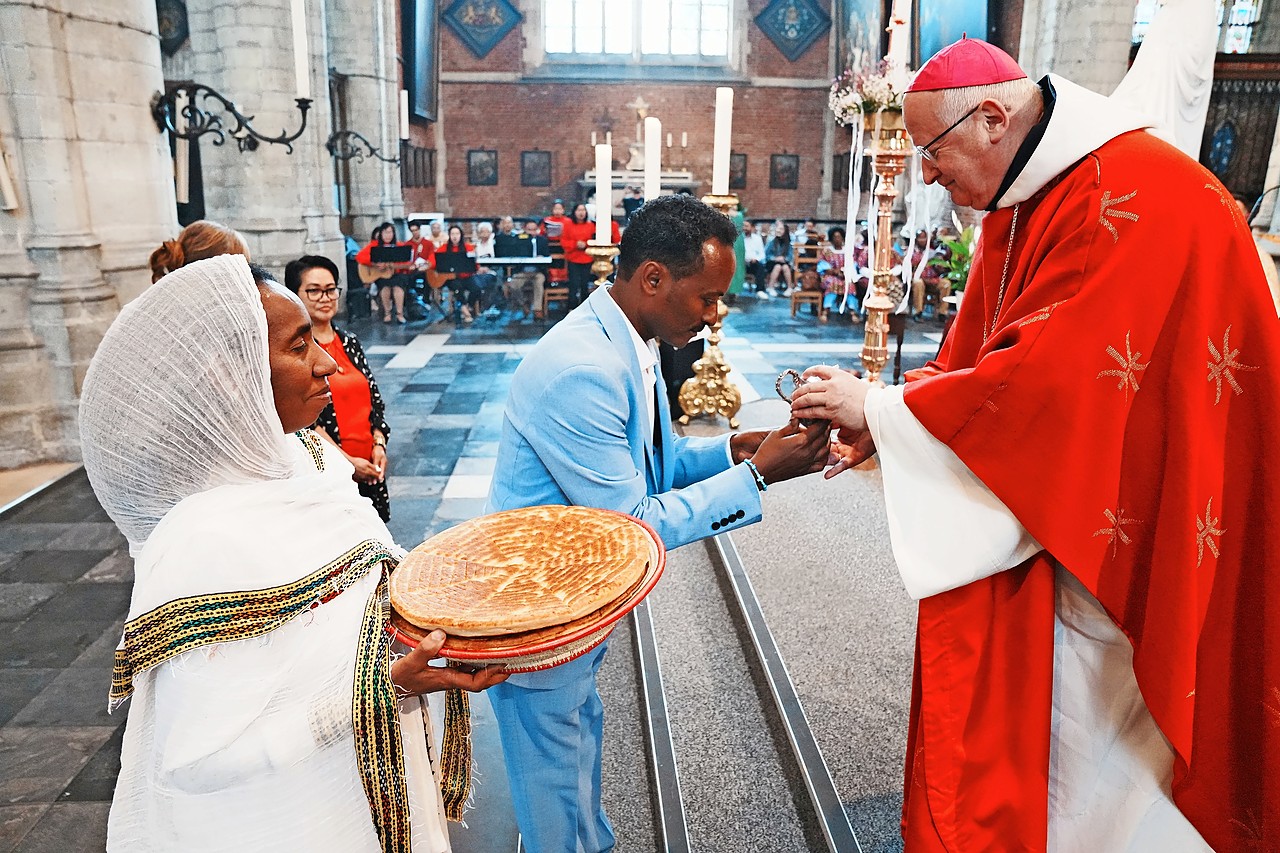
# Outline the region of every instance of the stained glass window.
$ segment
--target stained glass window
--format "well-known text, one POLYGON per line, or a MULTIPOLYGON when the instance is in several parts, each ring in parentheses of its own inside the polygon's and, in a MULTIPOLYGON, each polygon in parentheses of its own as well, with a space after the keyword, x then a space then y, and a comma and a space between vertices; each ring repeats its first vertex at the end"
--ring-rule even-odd
MULTIPOLYGON (((1220 0, 1217 7, 1218 53, 1246 53, 1250 52, 1253 35, 1261 14, 1261 0, 1220 0)), ((1156 13, 1166 0, 1137 0, 1135 7, 1132 41, 1137 45, 1143 41, 1156 13)))

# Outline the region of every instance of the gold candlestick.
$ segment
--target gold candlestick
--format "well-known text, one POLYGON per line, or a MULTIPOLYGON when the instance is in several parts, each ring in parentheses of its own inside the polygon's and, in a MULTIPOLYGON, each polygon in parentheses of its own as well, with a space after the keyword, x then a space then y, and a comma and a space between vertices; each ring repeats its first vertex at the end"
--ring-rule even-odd
POLYGON ((723 320, 729 310, 722 300, 718 305, 717 321, 712 326, 704 355, 693 364, 695 375, 682 384, 678 400, 684 413, 678 420, 683 425, 687 425, 691 417, 704 414, 728 417, 730 429, 737 429, 739 425, 736 415, 742 406, 741 392, 728 380, 731 368, 718 346, 723 320))
POLYGON ((911 142, 903 124, 901 112, 883 111, 878 114, 866 114, 864 118, 870 137, 869 151, 875 176, 876 223, 875 256, 872 260, 872 289, 864 303, 867 314, 861 358, 867 381, 880 384, 880 374, 888 360, 889 314, 897 307, 887 294, 893 277, 892 210, 899 193, 895 179, 903 173, 911 142))
POLYGON ((612 243, 600 243, 594 240, 589 240, 585 251, 594 258, 590 269, 596 276, 595 285, 600 286, 608 285, 608 278, 614 271, 613 258, 619 254, 620 250, 618 246, 612 243))

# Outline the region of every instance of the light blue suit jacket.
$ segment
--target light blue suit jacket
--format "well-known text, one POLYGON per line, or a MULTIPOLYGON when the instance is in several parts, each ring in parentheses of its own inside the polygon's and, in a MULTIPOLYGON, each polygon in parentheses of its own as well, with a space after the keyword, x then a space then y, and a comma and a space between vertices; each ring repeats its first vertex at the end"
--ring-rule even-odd
MULTIPOLYGON (((589 506, 616 510, 638 517, 653 527, 669 549, 761 520, 761 496, 747 465, 730 465, 727 437, 678 437, 672 432, 670 410, 662 377, 658 374, 657 422, 663 441, 655 449, 648 414, 645 386, 627 319, 602 287, 541 339, 516 370, 504 415, 501 441, 486 512, 546 504, 589 506)), ((572 676, 572 663, 550 670, 511 677, 511 683, 549 688, 572 676)))

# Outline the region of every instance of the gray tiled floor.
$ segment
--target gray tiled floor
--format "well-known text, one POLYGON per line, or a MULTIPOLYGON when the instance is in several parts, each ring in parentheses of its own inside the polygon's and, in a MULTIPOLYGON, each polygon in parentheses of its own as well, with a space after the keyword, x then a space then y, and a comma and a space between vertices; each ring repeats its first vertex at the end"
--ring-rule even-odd
MULTIPOLYGON (((98 504, 82 472, 74 473, 0 518, 0 851, 95 851, 103 849, 107 814, 117 766, 125 714, 106 715, 111 658, 128 604, 133 571, 122 539, 98 504)), ((480 512, 497 448, 502 404, 522 350, 540 337, 546 325, 504 319, 456 329, 447 324, 398 326, 352 324, 368 351, 387 404, 392 431, 389 448, 393 535, 406 547, 480 512), (449 336, 442 347, 425 360, 405 354, 421 333, 449 336)), ((860 332, 838 319, 822 325, 803 315, 793 320, 783 300, 746 301, 730 315, 724 347, 731 363, 738 354, 747 381, 761 395, 771 394, 777 370, 820 362, 854 364, 860 332)), ((940 324, 909 324, 905 367, 921 365, 936 347, 940 324)), ((494 850, 480 823, 456 835, 458 852, 494 850)), ((492 731, 480 724, 477 751, 496 750, 492 731)), ((493 833, 510 833, 509 819, 489 821, 493 833)), ((488 796, 500 797, 501 779, 490 773, 488 796)))

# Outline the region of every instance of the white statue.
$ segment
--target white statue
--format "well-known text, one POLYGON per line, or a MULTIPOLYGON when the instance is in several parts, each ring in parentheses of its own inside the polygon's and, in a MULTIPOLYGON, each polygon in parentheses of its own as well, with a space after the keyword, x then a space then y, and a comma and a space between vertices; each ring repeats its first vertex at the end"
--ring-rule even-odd
POLYGON ((1156 134, 1195 159, 1199 158, 1204 124, 1209 104, 1217 39, 1215 0, 1169 0, 1156 14, 1132 66, 1111 97, 1154 119, 1156 134))

